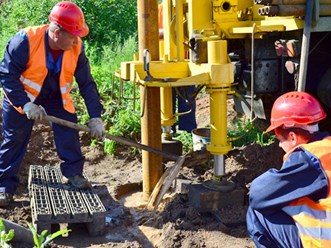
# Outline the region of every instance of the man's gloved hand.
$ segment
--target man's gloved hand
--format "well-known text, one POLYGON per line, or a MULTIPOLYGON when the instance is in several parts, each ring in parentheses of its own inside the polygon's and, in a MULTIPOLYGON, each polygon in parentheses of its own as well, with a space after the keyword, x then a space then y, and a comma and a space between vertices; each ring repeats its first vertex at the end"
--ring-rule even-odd
POLYGON ((23 107, 23 110, 27 116, 28 119, 33 120, 42 120, 45 113, 44 112, 43 108, 31 102, 27 102, 23 107))
POLYGON ((88 125, 90 129, 91 136, 94 138, 101 138, 103 137, 105 133, 105 129, 104 124, 101 118, 91 118, 88 125))

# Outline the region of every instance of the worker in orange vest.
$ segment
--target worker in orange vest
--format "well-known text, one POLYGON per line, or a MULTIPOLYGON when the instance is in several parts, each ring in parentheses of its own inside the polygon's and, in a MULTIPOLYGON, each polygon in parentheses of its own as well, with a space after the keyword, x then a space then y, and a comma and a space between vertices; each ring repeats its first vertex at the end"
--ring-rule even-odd
POLYGON ((249 196, 250 204, 247 214, 247 226, 250 236, 256 245, 261 248, 284 247, 292 248, 303 247, 331 247, 331 195, 330 191, 331 163, 331 137, 328 133, 320 132, 318 124, 326 115, 319 102, 310 94, 303 92, 288 92, 276 99, 271 112, 271 124, 265 132, 273 131, 279 141, 279 146, 286 152, 281 170, 271 169, 256 178, 251 184, 249 196))
MULTIPOLYGON (((88 60, 85 54, 83 43, 80 37, 84 37, 89 33, 89 29, 85 21, 83 12, 74 2, 64 1, 56 4, 51 11, 49 17, 50 24, 25 28, 17 33, 8 43, 0 69, 0 79, 5 95, 3 102, 3 129, 2 142, 0 148, 0 207, 8 206, 19 184, 18 172, 30 138, 34 122, 42 119, 45 113, 72 122, 77 122, 77 117, 70 93, 75 78, 81 94, 85 101, 90 120, 89 125, 93 137, 100 138, 104 135, 105 130, 101 116, 102 109, 96 84, 91 74, 88 60)), ((78 131, 73 129, 54 124, 52 124, 57 152, 62 162, 60 167, 63 174, 74 187, 81 188, 87 188, 92 185, 82 176, 83 171, 84 159, 81 151, 78 131)))

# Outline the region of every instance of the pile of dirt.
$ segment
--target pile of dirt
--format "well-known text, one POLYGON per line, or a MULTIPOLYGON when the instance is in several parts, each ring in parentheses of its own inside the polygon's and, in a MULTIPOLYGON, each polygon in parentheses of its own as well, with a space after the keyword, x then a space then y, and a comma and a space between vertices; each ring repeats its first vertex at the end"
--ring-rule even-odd
MULTIPOLYGON (((217 213, 201 213, 189 205, 187 194, 178 194, 170 192, 166 196, 156 212, 146 210, 141 199, 142 168, 140 156, 132 157, 128 148, 123 146, 114 156, 108 156, 104 154, 101 147, 94 147, 90 146, 87 134, 81 133, 82 149, 86 159, 85 172, 93 184, 94 190, 99 196, 107 210, 107 225, 105 233, 102 237, 90 237, 84 225, 80 224, 71 224, 66 227, 72 229, 68 237, 60 237, 56 239, 52 247, 128 247, 134 248, 143 247, 189 247, 218 247, 247 248, 254 247, 246 232, 245 216, 247 207, 247 194, 244 206, 233 206, 222 209, 217 213), (123 193, 131 191, 127 196, 123 193)), ((5 209, 0 209, 1 217, 22 225, 26 226, 26 221, 31 222, 31 211, 27 186, 29 173, 28 169, 31 164, 40 165, 56 165, 60 163, 55 150, 51 128, 47 123, 38 123, 35 127, 20 173, 21 184, 14 198, 15 202, 5 209)), ((226 177, 248 192, 251 181, 256 177, 271 167, 277 168, 281 165, 283 153, 276 143, 263 148, 255 143, 234 149, 227 154, 225 160, 226 177)), ((197 183, 212 179, 213 171, 210 153, 206 152, 193 152, 189 154, 179 174, 179 178, 188 179, 197 183)), ((201 128, 209 122, 208 115, 209 111, 208 96, 197 100, 197 118, 201 128)), ((236 115, 233 111, 229 111, 229 119, 236 115)), ((23 244, 13 247, 25 247, 23 244)))

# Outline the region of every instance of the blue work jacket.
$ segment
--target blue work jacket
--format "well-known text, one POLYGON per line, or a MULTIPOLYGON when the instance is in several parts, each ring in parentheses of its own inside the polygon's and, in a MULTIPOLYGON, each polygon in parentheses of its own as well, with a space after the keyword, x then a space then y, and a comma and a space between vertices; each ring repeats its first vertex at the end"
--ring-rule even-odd
MULTIPOLYGON (((274 169, 270 169, 255 179, 251 184, 249 198, 251 208, 258 211, 263 214, 271 214, 279 211, 293 201, 306 196, 315 201, 326 197, 329 189, 328 180, 324 174, 320 169, 320 166, 316 165, 316 161, 312 159, 311 154, 306 151, 302 148, 298 147, 285 160, 280 170, 274 169)), ((309 143, 322 139, 330 135, 326 133, 319 133, 312 138, 309 143)))
MULTIPOLYGON (((9 41, 5 51, 4 57, 0 65, 0 81, 5 92, 11 103, 15 106, 23 107, 30 100, 27 95, 22 84, 19 80, 20 75, 26 70, 26 66, 29 59, 29 40, 26 32, 22 30, 13 36, 13 38, 9 41)), ((90 118, 100 117, 103 108, 100 102, 99 95, 95 82, 91 74, 89 62, 86 56, 83 48, 79 56, 76 69, 74 75, 80 91, 80 93, 86 104, 87 110, 90 118)), ((57 61, 54 61, 49 49, 48 42, 48 30, 46 30, 45 35, 46 61, 46 65, 48 70, 48 74, 44 81, 41 92, 35 102, 37 104, 43 104, 43 102, 53 98, 61 98, 61 95, 59 87, 59 78, 62 62, 62 53, 57 61)))

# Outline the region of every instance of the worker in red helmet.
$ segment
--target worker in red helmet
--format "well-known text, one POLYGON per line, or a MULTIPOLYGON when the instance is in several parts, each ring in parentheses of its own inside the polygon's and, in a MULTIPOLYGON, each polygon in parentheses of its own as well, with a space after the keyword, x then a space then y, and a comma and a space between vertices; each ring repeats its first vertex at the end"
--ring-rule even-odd
MULTIPOLYGON (((90 120, 89 125, 92 137, 97 138, 103 137, 105 129, 101 118, 102 106, 96 84, 91 74, 88 60, 85 54, 81 38, 88 34, 89 30, 81 10, 74 2, 64 1, 56 4, 51 11, 49 17, 50 24, 39 26, 27 27, 13 36, 8 43, 0 68, 0 79, 5 95, 3 102, 3 130, 2 143, 0 147, 0 207, 7 206, 12 199, 19 182, 17 175, 31 135, 32 128, 35 122, 41 120, 45 114, 51 115, 72 122, 77 122, 77 117, 70 93, 75 78, 81 94, 85 101, 90 120)), ((57 154, 62 161, 61 166, 62 173, 72 185, 78 188, 87 188, 92 185, 82 176, 84 161, 80 146, 78 131, 52 123, 57 154)))
POLYGON ((251 184, 249 196, 250 203, 247 214, 247 228, 250 236, 257 247, 269 248, 276 247, 292 248, 303 247, 331 247, 331 193, 330 189, 331 169, 331 136, 327 133, 319 132, 318 122, 327 117, 319 102, 310 94, 303 92, 289 92, 279 97, 274 103, 271 114, 271 124, 266 131, 268 132, 273 130, 279 142, 279 146, 286 152, 283 164, 279 170, 271 169, 256 178, 251 184))

